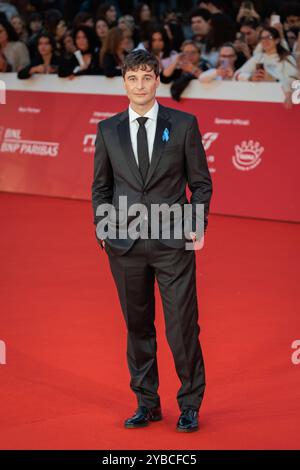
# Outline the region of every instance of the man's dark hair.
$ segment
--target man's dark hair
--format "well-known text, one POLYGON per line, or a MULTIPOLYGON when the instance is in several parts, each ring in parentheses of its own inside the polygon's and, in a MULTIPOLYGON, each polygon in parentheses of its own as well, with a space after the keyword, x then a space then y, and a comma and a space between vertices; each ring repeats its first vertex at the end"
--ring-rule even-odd
POLYGON ((259 24, 258 20, 255 18, 246 17, 242 17, 239 23, 240 28, 244 26, 250 27, 251 29, 255 30, 258 28, 259 24))
POLYGON ((192 18, 197 17, 202 17, 205 21, 209 21, 212 15, 211 14, 206 8, 196 8, 192 10, 189 16, 189 20, 191 23, 192 18))
POLYGON ((280 12, 281 18, 282 16, 283 21, 286 21, 289 16, 295 16, 299 17, 300 15, 300 4, 297 2, 287 2, 281 6, 280 12))
POLYGON ((126 56, 122 65, 122 73, 123 79, 127 71, 130 70, 137 71, 138 69, 147 70, 148 67, 155 72, 156 78, 159 74, 159 63, 156 57, 151 53, 143 49, 133 50, 126 56))
POLYGON ((224 6, 224 1, 222 0, 201 0, 197 3, 200 5, 201 3, 210 4, 210 3, 216 7, 220 9, 222 9, 224 6))

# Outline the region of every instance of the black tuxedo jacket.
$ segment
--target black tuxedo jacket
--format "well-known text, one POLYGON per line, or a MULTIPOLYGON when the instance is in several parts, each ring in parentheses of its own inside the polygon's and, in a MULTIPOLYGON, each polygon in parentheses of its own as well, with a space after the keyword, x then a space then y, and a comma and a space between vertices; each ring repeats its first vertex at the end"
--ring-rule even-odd
MULTIPOLYGON (((181 205, 190 203, 194 209, 196 204, 204 204, 204 232, 207 228, 210 199, 212 195, 212 183, 196 117, 191 114, 163 106, 159 104, 156 130, 151 161, 146 180, 144 183, 134 156, 130 136, 128 108, 124 111, 98 123, 94 160, 94 177, 92 185, 92 202, 94 213, 94 221, 96 225, 104 216, 96 216, 97 207, 101 204, 108 203, 113 205, 118 213, 118 206, 119 196, 127 196, 128 206, 135 203, 141 203, 150 208, 151 203, 171 205, 177 203, 181 205), (186 196, 186 184, 192 193, 189 203, 186 196), (164 129, 168 129, 169 140, 163 138, 164 129)), ((105 243, 114 253, 121 255, 127 252, 135 241, 131 238, 123 239, 116 239, 106 238, 105 243)), ((178 239, 173 238, 167 240, 163 239, 159 241, 171 247, 178 248, 183 247, 186 242, 186 238, 178 239)))

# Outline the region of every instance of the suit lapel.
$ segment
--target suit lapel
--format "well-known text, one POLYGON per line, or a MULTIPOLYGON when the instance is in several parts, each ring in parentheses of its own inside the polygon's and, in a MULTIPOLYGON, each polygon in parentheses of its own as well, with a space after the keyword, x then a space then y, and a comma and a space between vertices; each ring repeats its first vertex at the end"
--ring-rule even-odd
POLYGON ((163 133, 166 128, 168 129, 170 134, 171 128, 171 122, 168 118, 170 117, 163 106, 159 105, 157 120, 156 131, 154 140, 153 149, 150 165, 147 175, 145 183, 145 187, 147 186, 151 179, 156 169, 162 155, 166 142, 163 138, 163 133))

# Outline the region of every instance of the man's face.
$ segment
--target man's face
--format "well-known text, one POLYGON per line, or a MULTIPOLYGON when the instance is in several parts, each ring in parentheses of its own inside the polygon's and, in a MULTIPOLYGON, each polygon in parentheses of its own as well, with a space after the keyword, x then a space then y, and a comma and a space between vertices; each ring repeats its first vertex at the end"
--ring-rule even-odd
POLYGON ((203 36, 207 35, 208 32, 210 28, 209 22, 205 21, 203 17, 199 16, 198 16, 191 18, 191 27, 194 34, 197 35, 203 36))
POLYGON ((133 70, 127 70, 124 79, 124 86, 128 96, 130 103, 138 105, 145 105, 153 100, 155 96, 157 87, 159 86, 160 82, 159 75, 157 78, 156 76, 153 70, 152 71, 148 65, 146 70, 139 69, 135 71, 133 70))
POLYGON ((286 19, 286 23, 289 28, 300 28, 300 17, 296 15, 289 15, 286 19))
POLYGON ((258 42, 259 38, 259 35, 258 30, 257 30, 245 25, 241 27, 240 31, 244 34, 245 38, 247 44, 251 46, 255 46, 258 42))

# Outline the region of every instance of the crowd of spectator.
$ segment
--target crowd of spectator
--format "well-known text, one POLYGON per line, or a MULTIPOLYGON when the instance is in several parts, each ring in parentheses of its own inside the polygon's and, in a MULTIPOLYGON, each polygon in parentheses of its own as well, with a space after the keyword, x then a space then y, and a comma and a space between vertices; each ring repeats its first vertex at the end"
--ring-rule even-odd
POLYGON ((103 2, 99 0, 24 0, 0 1, 0 72, 17 72, 19 79, 28 79, 36 74, 54 74, 71 79, 81 75, 104 75, 108 77, 121 76, 121 65, 127 53, 135 49, 143 48, 152 52, 160 62, 160 78, 163 83, 171 83, 171 95, 177 101, 191 80, 198 80, 203 83, 219 80, 253 81, 257 82, 274 81, 280 82, 285 93, 287 103, 290 99, 292 82, 300 78, 300 1, 268 0, 243 1, 237 0, 230 2, 224 0, 178 1, 139 3, 135 1, 117 1, 103 2))

